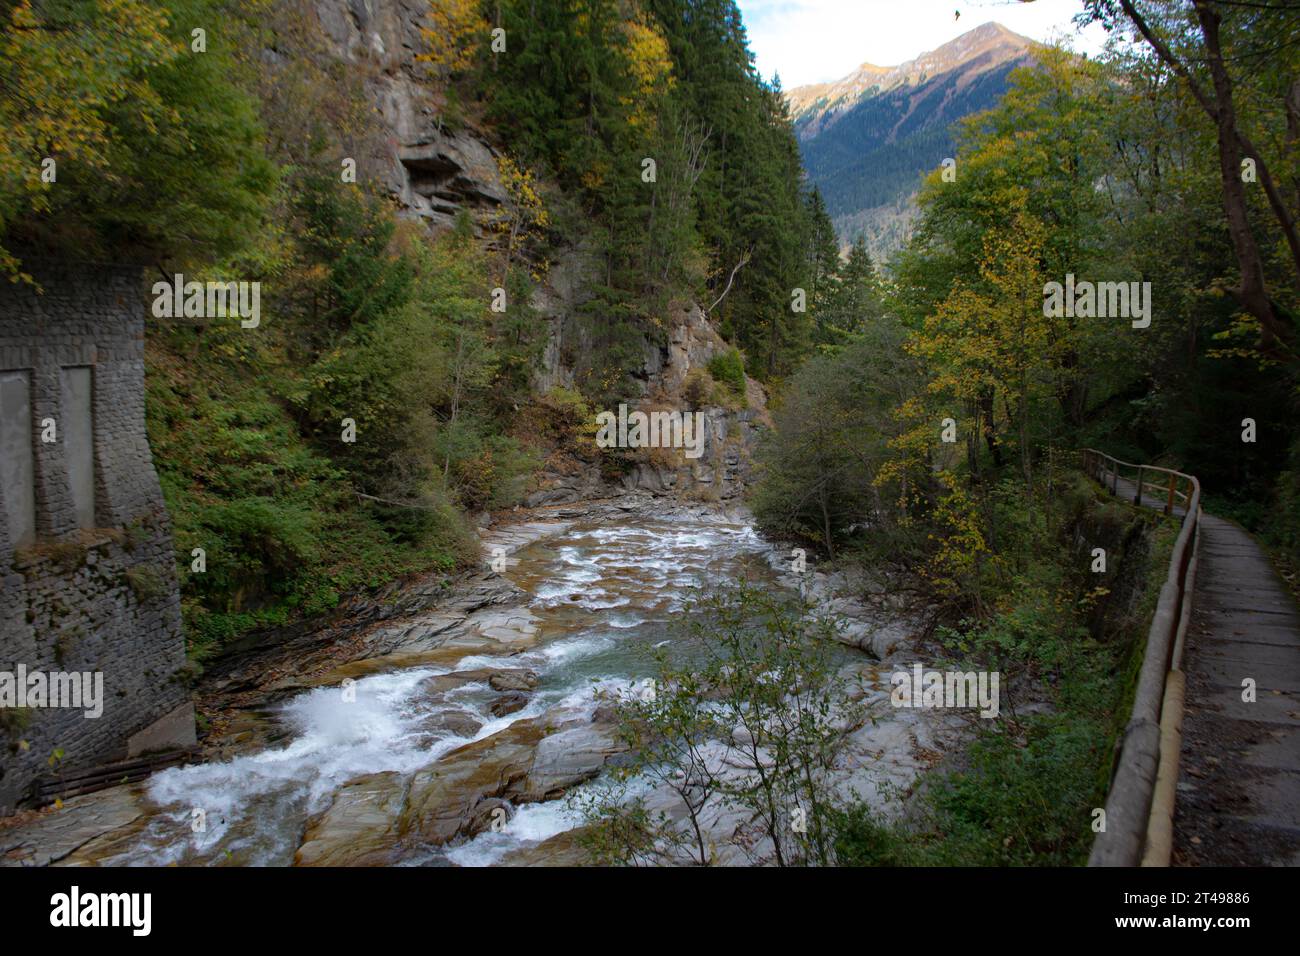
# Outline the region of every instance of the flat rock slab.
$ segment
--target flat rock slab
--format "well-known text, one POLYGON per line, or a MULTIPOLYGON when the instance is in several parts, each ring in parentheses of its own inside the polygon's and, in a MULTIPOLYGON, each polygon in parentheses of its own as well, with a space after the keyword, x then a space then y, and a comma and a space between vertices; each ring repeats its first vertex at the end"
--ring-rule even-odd
POLYGON ((392 771, 362 777, 351 782, 337 792, 329 809, 309 823, 304 839, 295 856, 294 863, 300 866, 348 866, 385 865, 395 861, 396 823, 406 797, 409 781, 402 775, 392 771))
POLYGON ((141 816, 138 790, 134 787, 122 786, 69 799, 61 808, 42 811, 39 816, 23 825, 7 830, 0 829, 0 866, 46 866, 64 859, 92 840, 131 824, 141 816))

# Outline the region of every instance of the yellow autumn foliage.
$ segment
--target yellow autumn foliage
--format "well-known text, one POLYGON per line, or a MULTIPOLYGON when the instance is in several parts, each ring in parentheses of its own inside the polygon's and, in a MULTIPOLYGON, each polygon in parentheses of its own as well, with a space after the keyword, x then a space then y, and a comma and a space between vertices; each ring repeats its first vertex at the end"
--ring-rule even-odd
POLYGON ((426 52, 419 54, 416 59, 442 68, 451 73, 463 71, 472 65, 477 48, 477 42, 487 34, 488 24, 481 14, 478 0, 430 0, 426 26, 421 26, 421 34, 427 45, 426 52))

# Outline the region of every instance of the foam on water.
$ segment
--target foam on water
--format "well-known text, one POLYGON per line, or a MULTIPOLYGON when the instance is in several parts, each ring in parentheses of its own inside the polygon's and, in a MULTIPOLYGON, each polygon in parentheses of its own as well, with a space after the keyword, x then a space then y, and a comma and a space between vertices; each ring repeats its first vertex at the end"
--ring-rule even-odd
MULTIPOLYGON (((147 797, 159 807, 131 847, 110 862, 189 863, 219 862, 290 863, 307 817, 326 808, 337 788, 363 775, 387 771, 410 773, 473 739, 481 739, 557 706, 588 720, 598 707, 597 691, 618 695, 635 686, 633 652, 623 653, 622 644, 663 647, 665 615, 680 611, 703 584, 736 579, 735 560, 768 549, 751 527, 642 520, 633 526, 574 529, 568 541, 526 547, 518 553, 535 580, 531 605, 538 618, 540 644, 516 655, 469 655, 449 667, 420 667, 366 677, 355 681, 356 701, 344 703, 340 687, 323 687, 300 694, 283 705, 274 716, 290 732, 289 742, 220 762, 168 770, 151 777, 147 797), (497 718, 487 708, 494 695, 485 683, 473 680, 434 695, 421 686, 430 678, 481 669, 536 670, 543 682, 520 711, 497 718), (471 739, 437 727, 439 716, 466 710, 483 724, 471 739), (195 807, 204 811, 207 829, 195 834, 191 826, 195 807)), ((582 820, 563 800, 521 806, 501 832, 487 832, 446 853, 453 863, 488 866, 513 849, 535 843, 577 826, 582 820)))
POLYGON ((461 866, 490 866, 497 862, 507 853, 524 846, 544 840, 580 826, 582 822, 582 814, 562 799, 544 803, 527 804, 518 809, 500 831, 485 831, 468 842, 448 851, 447 859, 461 866))

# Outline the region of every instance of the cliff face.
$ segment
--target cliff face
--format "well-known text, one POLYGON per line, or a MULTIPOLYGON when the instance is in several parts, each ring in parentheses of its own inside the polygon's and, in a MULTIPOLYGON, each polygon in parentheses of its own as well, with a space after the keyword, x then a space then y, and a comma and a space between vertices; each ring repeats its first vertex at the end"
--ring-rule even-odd
MULTIPOLYGON (((354 69, 381 130, 379 154, 370 158, 384 188, 399 202, 404 215, 435 230, 449 229, 463 209, 479 224, 509 199, 498 174, 497 157, 509 146, 507 133, 479 129, 468 123, 448 124, 441 91, 417 57, 423 45, 420 26, 426 7, 424 0, 316 0, 314 7, 327 50, 354 69)), ((704 456, 689 462, 659 455, 639 462, 612 489, 594 470, 578 475, 546 472, 529 504, 561 502, 610 493, 622 487, 687 493, 704 497, 730 498, 742 491, 759 430, 768 422, 763 391, 757 383, 747 382, 747 408, 737 412, 716 405, 704 406, 708 431, 704 456)), ((644 338, 642 367, 636 377, 646 401, 685 409, 683 387, 690 372, 728 348, 697 304, 687 303, 663 317, 664 339, 644 338)), ((558 257, 544 283, 536 288, 532 303, 547 325, 546 348, 533 385, 538 394, 574 383, 573 369, 564 357, 583 353, 588 344, 574 314, 586 295, 584 256, 578 248, 558 257)))
POLYGON ((415 59, 422 46, 420 23, 427 5, 423 0, 319 0, 315 5, 320 26, 333 55, 354 66, 356 75, 364 79, 366 98, 374 109, 385 136, 386 153, 379 157, 380 181, 410 215, 438 228, 449 228, 460 210, 484 212, 508 200, 498 175, 495 151, 480 133, 468 128, 450 128, 445 124, 440 99, 422 64, 415 59))

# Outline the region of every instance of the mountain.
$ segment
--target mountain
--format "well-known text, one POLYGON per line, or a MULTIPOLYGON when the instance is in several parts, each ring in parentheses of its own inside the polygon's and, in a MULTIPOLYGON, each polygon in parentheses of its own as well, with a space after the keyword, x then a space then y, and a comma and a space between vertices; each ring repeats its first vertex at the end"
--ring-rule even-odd
POLYGON ((990 21, 933 50, 892 68, 865 63, 838 81, 793 88, 787 95, 809 180, 820 188, 842 244, 863 235, 877 260, 904 244, 916 211, 915 199, 922 175, 953 154, 952 124, 960 118, 991 107, 1005 91, 1010 71, 1031 61, 1035 42, 990 21))

